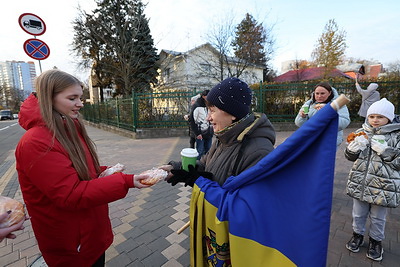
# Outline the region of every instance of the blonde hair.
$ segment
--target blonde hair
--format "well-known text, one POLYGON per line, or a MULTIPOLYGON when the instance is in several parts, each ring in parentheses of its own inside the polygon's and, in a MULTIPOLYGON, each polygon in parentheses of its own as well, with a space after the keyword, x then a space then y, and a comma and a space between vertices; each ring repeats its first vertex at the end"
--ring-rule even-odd
POLYGON ((96 172, 100 174, 100 169, 98 157, 95 149, 95 145, 88 135, 81 118, 79 115, 76 124, 69 116, 60 113, 53 108, 53 100, 56 95, 71 86, 78 84, 82 86, 82 83, 75 77, 65 72, 56 69, 43 72, 36 80, 36 87, 37 95, 42 117, 48 128, 53 134, 53 143, 56 138, 67 152, 78 175, 81 180, 91 180, 85 152, 83 145, 80 139, 79 134, 82 136, 86 143, 93 160, 96 172))

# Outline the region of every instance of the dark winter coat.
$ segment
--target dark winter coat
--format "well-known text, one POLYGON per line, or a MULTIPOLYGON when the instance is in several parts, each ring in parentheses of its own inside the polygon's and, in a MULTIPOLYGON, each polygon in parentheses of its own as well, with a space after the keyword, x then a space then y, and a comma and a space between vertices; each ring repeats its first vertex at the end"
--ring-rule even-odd
POLYGON ((199 164, 199 169, 213 173, 215 182, 216 180, 221 186, 229 176, 236 175, 255 164, 273 150, 276 138, 275 131, 272 125, 265 114, 251 114, 248 118, 222 134, 217 136, 208 153, 201 158, 199 164))
POLYGON ((59 142, 53 136, 42 119, 36 97, 32 95, 23 103, 19 116, 19 123, 27 131, 18 143, 15 154, 19 181, 27 210, 31 218, 32 227, 40 250, 48 266, 91 266, 106 250, 112 244, 113 236, 108 210, 108 203, 125 197, 129 188, 133 187, 133 175, 118 173, 98 179, 90 152, 82 137, 81 138, 86 154, 85 154, 92 180, 88 181, 80 181, 67 152, 59 142))

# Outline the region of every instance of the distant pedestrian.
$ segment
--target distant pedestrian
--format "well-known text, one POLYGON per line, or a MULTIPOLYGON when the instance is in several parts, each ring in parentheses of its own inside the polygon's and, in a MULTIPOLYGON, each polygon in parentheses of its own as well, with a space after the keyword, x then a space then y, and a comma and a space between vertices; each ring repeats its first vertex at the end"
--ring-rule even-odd
POLYGON ((113 241, 113 234, 109 214, 108 203, 124 198, 128 192, 129 188, 140 188, 149 187, 139 181, 150 177, 146 175, 135 175, 119 172, 100 178, 99 174, 108 167, 100 165, 94 144, 86 132, 85 125, 80 117, 79 111, 83 106, 81 99, 83 92, 82 83, 73 76, 59 70, 48 70, 36 78, 36 86, 37 94, 32 94, 23 102, 19 115, 19 124, 27 130, 18 143, 15 154, 19 181, 24 201, 28 212, 31 217, 32 227, 43 257, 48 266, 105 266, 105 252, 113 241))
POLYGON ((380 94, 377 90, 378 88, 378 84, 376 83, 370 83, 366 90, 362 89, 357 80, 356 81, 355 85, 357 90, 361 95, 362 96, 360 109, 359 109, 358 113, 361 117, 366 118, 367 111, 370 106, 375 102, 379 100, 380 100, 380 94))
POLYGON ((204 90, 196 101, 192 108, 189 118, 190 125, 196 139, 196 148, 199 154, 197 159, 200 159, 203 155, 207 153, 210 148, 212 143, 213 133, 213 127, 207 119, 208 114, 208 110, 205 100, 210 90, 204 90))
POLYGON ((191 129, 190 116, 191 111, 192 113, 192 108, 194 104, 195 104, 197 100, 200 96, 200 94, 194 95, 196 96, 191 97, 191 101, 190 105, 189 114, 184 115, 184 118, 187 122, 188 120, 189 128, 189 134, 190 138, 189 145, 190 143, 190 148, 195 148, 196 138, 194 131, 191 129))
POLYGON ((387 209, 397 207, 400 203, 400 123, 394 123, 394 105, 385 98, 383 98, 370 106, 366 114, 367 119, 360 129, 352 134, 345 152, 345 157, 349 160, 354 162, 350 172, 347 184, 347 194, 353 198, 353 208, 352 212, 353 220, 353 235, 350 241, 346 244, 346 248, 353 252, 358 252, 364 241, 364 236, 367 219, 370 218, 369 239, 369 244, 366 256, 372 260, 379 261, 383 259, 383 249, 381 243, 384 237, 387 209))

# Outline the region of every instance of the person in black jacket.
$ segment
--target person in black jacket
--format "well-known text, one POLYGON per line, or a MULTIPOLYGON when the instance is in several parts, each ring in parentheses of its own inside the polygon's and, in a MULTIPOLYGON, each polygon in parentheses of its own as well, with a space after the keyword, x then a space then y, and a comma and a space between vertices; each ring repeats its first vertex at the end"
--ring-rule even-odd
POLYGON ((251 112, 251 106, 252 94, 251 90, 245 82, 237 78, 232 77, 226 79, 214 87, 207 95, 207 104, 209 111, 207 119, 213 125, 214 133, 216 138, 207 154, 203 155, 194 168, 189 168, 189 172, 181 169, 181 162, 170 161, 170 165, 161 166, 165 170, 170 171, 167 182, 175 185, 180 182, 192 186, 199 175, 217 182, 222 186, 230 176, 235 176, 254 165, 273 150, 276 138, 275 131, 271 123, 265 114, 251 112))
POLYGON ((204 90, 201 94, 201 96, 197 99, 195 103, 192 107, 189 119, 192 133, 193 132, 196 139, 196 148, 199 154, 197 159, 200 159, 203 155, 207 153, 211 146, 213 134, 213 129, 211 125, 207 120, 208 110, 206 104, 205 99, 210 90, 204 90))
POLYGON ((196 102, 196 101, 200 96, 200 94, 194 95, 196 96, 191 97, 191 102, 190 107, 189 114, 184 115, 184 118, 187 122, 188 120, 189 131, 190 141, 189 139, 190 148, 195 148, 196 138, 195 134, 191 129, 190 118, 190 114, 193 109, 193 107, 196 102))

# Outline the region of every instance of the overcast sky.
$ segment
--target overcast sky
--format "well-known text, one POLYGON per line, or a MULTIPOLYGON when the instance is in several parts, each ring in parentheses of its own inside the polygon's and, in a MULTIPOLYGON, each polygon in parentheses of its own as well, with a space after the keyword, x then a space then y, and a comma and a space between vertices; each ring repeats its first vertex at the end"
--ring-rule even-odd
MULTIPOLYGON (((400 0, 377 1, 373 0, 333 1, 313 0, 150 0, 144 12, 150 21, 150 30, 158 50, 165 49, 183 52, 191 49, 206 42, 206 35, 212 25, 230 16, 235 19, 235 24, 239 23, 244 17, 246 13, 250 13, 256 20, 268 26, 273 25, 273 34, 276 39, 276 47, 272 65, 279 73, 282 61, 297 59, 311 60, 311 53, 327 22, 331 19, 335 19, 340 29, 347 32, 347 45, 346 56, 351 57, 378 61, 385 65, 400 59, 400 0)), ((35 61, 37 71, 40 75, 39 61, 32 59, 24 52, 23 45, 26 40, 34 37, 21 29, 18 22, 19 16, 24 13, 32 13, 40 17, 46 24, 47 29, 45 33, 36 37, 49 45, 51 55, 40 63, 43 71, 55 66, 77 76, 82 79, 86 79, 86 73, 76 69, 76 59, 69 53, 73 35, 71 23, 76 16, 78 4, 88 12, 94 9, 95 5, 94 0, 12 0, 2 4, 2 17, 3 25, 0 35, 1 44, 0 61, 12 60, 27 61, 35 61)))

